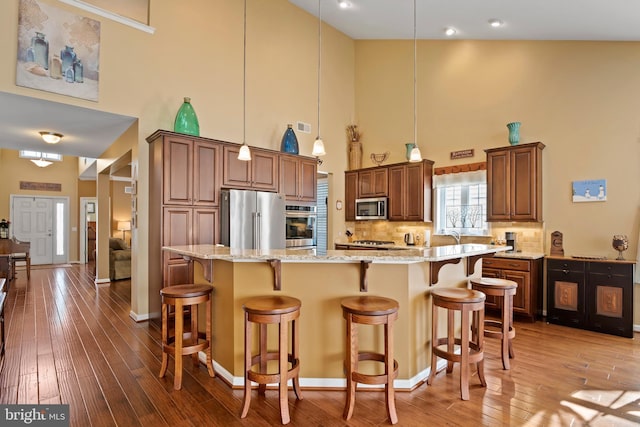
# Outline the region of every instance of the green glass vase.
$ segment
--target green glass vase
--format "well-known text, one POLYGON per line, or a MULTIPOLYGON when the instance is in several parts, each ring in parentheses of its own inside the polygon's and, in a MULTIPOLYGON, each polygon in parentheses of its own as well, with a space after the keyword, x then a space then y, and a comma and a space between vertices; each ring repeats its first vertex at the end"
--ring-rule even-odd
POLYGON ((176 115, 174 125, 174 131, 195 136, 200 136, 198 118, 190 102, 190 97, 185 97, 182 105, 176 115))

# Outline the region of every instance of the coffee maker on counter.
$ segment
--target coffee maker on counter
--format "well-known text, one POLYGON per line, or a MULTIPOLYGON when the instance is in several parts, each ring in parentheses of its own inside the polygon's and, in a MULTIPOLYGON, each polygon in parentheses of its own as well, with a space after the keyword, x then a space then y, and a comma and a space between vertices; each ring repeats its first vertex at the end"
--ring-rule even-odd
POLYGON ((506 245, 512 247, 512 249, 507 251, 508 252, 513 253, 511 252, 516 252, 516 244, 517 240, 516 235, 517 237, 516 232, 505 232, 505 235, 506 245))

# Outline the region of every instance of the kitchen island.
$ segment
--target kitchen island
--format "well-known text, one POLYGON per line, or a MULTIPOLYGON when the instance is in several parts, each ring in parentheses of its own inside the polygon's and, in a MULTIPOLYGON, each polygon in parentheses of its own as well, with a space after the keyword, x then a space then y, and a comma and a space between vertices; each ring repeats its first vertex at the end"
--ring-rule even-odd
MULTIPOLYGON (((266 295, 286 295, 300 299, 302 303, 300 322, 300 385, 307 388, 344 388, 346 383, 343 372, 343 363, 345 352, 345 329, 340 302, 342 298, 359 295, 363 292, 395 299, 400 305, 399 318, 395 325, 395 357, 399 365, 399 374, 393 385, 399 390, 410 390, 423 382, 429 374, 431 329, 431 302, 428 291, 435 287, 466 287, 470 277, 481 277, 481 257, 507 249, 488 245, 468 244, 406 250, 387 251, 330 250, 323 254, 317 254, 312 250, 237 250, 209 245, 171 246, 162 248, 196 262, 196 283, 211 283, 214 288, 213 299, 213 342, 212 355, 217 373, 235 388, 243 385, 244 321, 242 305, 249 298, 266 295)), ((360 340, 362 349, 380 348, 383 338, 382 329, 368 328, 361 330, 360 340)))

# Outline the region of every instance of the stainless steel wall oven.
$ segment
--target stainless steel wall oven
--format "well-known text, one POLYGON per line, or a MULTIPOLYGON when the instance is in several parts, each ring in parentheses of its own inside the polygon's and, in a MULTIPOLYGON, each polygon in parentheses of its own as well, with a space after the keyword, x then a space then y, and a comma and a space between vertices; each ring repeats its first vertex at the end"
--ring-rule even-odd
POLYGON ((317 215, 316 205, 285 204, 285 218, 286 248, 291 249, 299 248, 302 249, 311 249, 316 247, 317 243, 316 227, 317 215))

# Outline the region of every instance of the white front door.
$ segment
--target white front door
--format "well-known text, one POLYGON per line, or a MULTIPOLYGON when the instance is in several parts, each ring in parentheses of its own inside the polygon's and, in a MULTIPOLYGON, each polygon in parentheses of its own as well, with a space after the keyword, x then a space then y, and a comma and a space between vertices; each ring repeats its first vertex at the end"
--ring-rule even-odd
POLYGON ((65 263, 68 259, 67 248, 68 199, 62 198, 12 196, 12 209, 11 224, 12 234, 18 240, 30 242, 30 256, 32 265, 65 263))

